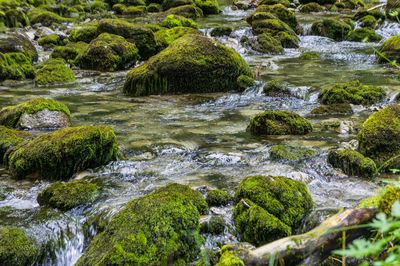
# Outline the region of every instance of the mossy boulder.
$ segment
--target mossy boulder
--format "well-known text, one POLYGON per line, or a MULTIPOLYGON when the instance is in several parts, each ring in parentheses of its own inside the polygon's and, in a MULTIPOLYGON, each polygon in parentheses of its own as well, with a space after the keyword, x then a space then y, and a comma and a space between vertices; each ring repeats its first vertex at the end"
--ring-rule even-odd
POLYGON ((15 53, 14 52, 8 53, 4 53, 4 54, 0 52, 0 81, 9 80, 34 79, 35 75, 35 70, 32 65, 32 61, 29 57, 24 54, 19 52, 15 53))
POLYGON ((205 15, 214 14, 219 14, 220 12, 218 0, 194 0, 195 5, 201 9, 205 15))
POLYGON ((14 33, 12 34, 0 34, 0 53, 22 53, 24 54, 34 62, 38 59, 38 55, 37 51, 35 47, 29 39, 24 35, 20 33, 14 33))
POLYGON ((295 147, 283 145, 275 145, 271 147, 270 151, 270 155, 271 159, 275 160, 296 161, 314 156, 316 154, 315 150, 306 148, 299 147, 295 147))
POLYGON ((57 130, 40 136, 28 142, 24 142, 13 149, 7 156, 7 161, 5 163, 11 175, 16 179, 31 178, 40 178, 53 180, 62 179, 68 179, 74 174, 85 169, 97 167, 117 158, 118 147, 113 129, 108 126, 81 126, 57 130))
POLYGON ((298 48, 300 40, 297 35, 296 35, 283 31, 279 32, 274 36, 277 40, 279 40, 283 48, 298 48))
POLYGON ((364 122, 358 135, 359 145, 359 150, 362 154, 371 158, 380 166, 384 165, 386 169, 396 168, 400 168, 400 105, 397 104, 386 107, 374 113, 364 122))
POLYGON ((224 231, 226 227, 226 223, 223 217, 221 216, 212 216, 209 220, 202 224, 201 225, 201 232, 203 233, 207 233, 215 235, 222 234, 224 231))
POLYGON ((258 35, 255 40, 251 42, 251 46, 253 50, 263 53, 275 54, 279 54, 283 53, 284 50, 281 44, 281 42, 268 33, 265 33, 258 35))
POLYGON ((85 180, 73 180, 66 182, 57 182, 53 183, 49 186, 44 189, 38 194, 37 199, 39 205, 43 206, 47 206, 55 208, 66 211, 79 206, 91 203, 95 199, 96 193, 98 190, 98 186, 92 183, 85 180))
POLYGON ((0 111, 0 124, 11 128, 28 129, 32 129, 57 128, 69 126, 70 122, 70 112, 67 106, 64 104, 52 99, 40 98, 36 98, 14 106, 3 107, 0 111), (34 118, 37 123, 31 123, 34 118))
POLYGON ((300 12, 305 13, 322 12, 326 9, 325 8, 319 4, 314 2, 310 2, 312 3, 308 3, 304 5, 303 5, 299 8, 300 12))
POLYGON ((0 261, 2 265, 25 266, 34 264, 39 254, 39 250, 36 243, 33 239, 20 229, 13 227, 6 226, 2 226, 0 229, 0 261))
POLYGON ((279 19, 275 18, 260 19, 254 20, 254 17, 253 20, 251 24, 252 26, 253 31, 256 35, 264 33, 269 33, 273 35, 274 36, 281 32, 285 32, 291 35, 297 36, 294 30, 288 25, 284 22, 279 19))
POLYGON ((368 16, 365 16, 360 19, 359 18, 360 26, 363 27, 373 29, 375 29, 378 25, 378 21, 375 17, 371 15, 366 15, 368 16))
POLYGON ((390 214, 392 206, 395 202, 400 200, 400 187, 393 185, 387 185, 382 191, 380 197, 379 196, 378 210, 387 214, 390 214))
POLYGON ((368 178, 372 178, 377 172, 377 168, 375 162, 371 159, 366 157, 360 153, 356 151, 349 148, 338 150, 331 150, 328 155, 328 161, 332 166, 336 168, 340 168, 345 174, 352 176, 358 176, 368 178))
POLYGON ((4 7, 3 9, 3 13, 0 9, 0 23, 2 22, 4 26, 8 27, 9 28, 22 28, 28 26, 30 22, 28 17, 22 8, 18 7, 7 10, 4 10, 4 7))
POLYGON ((322 105, 313 109, 311 112, 312 115, 346 115, 353 114, 353 110, 350 104, 345 104, 338 104, 326 105, 322 105))
POLYGON ((196 6, 194 5, 183 5, 185 6, 181 6, 173 8, 172 8, 165 12, 166 15, 170 15, 170 14, 183 16, 184 17, 192 19, 196 19, 202 17, 204 15, 202 10, 196 6))
POLYGON ((76 265, 149 265, 186 265, 193 261, 199 254, 202 241, 199 222, 200 214, 193 201, 200 193, 192 190, 186 186, 174 184, 169 188, 155 192, 131 201, 118 213, 113 217, 105 231, 97 235, 91 242, 88 248, 76 265), (174 191, 176 186, 183 186, 178 191, 174 191))
POLYGON ((88 44, 84 42, 76 42, 78 43, 73 42, 69 42, 67 45, 63 46, 56 46, 51 54, 51 58, 61 58, 65 60, 67 62, 71 64, 75 64, 75 61, 78 56, 83 54, 86 50, 88 46, 88 44))
POLYGON ((145 16, 147 14, 147 10, 145 6, 128 6, 127 8, 123 10, 123 15, 129 16, 132 17, 136 17, 145 16))
POLYGON ((182 27, 188 27, 192 28, 197 29, 197 23, 195 22, 191 19, 177 15, 168 15, 162 22, 161 24, 162 26, 167 28, 182 27))
POLYGON ((134 44, 126 41, 124 37, 107 33, 102 33, 88 45, 87 49, 76 59, 76 64, 83 69, 89 69, 103 71, 113 71, 127 69, 136 63, 139 57, 138 50, 134 44))
POLYGON ((361 27, 363 28, 358 28, 349 32, 348 36, 346 38, 347 40, 357 42, 377 42, 381 40, 382 38, 381 36, 376 33, 373 29, 365 28, 361 27))
POLYGON ((161 48, 161 49, 165 49, 167 47, 174 41, 183 36, 189 34, 199 34, 199 31, 193 28, 183 27, 176 27, 169 29, 165 28, 158 31, 154 33, 156 39, 158 44, 161 48))
POLYGON ((0 126, 0 164, 4 163, 3 162, 3 158, 7 151, 12 148, 16 146, 22 142, 33 137, 32 136, 31 134, 27 132, 8 128, 3 126, 0 126))
POLYGON ((162 6, 163 10, 167 10, 174 7, 180 6, 193 4, 193 0, 163 0, 162 2, 162 6))
POLYGON ((28 16, 32 25, 35 24, 39 23, 43 26, 44 26, 48 27, 53 25, 54 24, 59 24, 72 21, 71 19, 65 18, 53 12, 43 9, 37 8, 33 8, 35 9, 30 9, 28 12, 28 16))
POLYGON ((220 256, 221 255, 217 264, 215 265, 218 266, 245 266, 244 262, 239 258, 236 255, 235 257, 235 252, 231 246, 227 245, 223 246, 220 252, 220 256))
POLYGON ((330 38, 334 40, 339 41, 344 40, 352 29, 351 26, 344 22, 336 19, 332 19, 328 18, 321 21, 314 22, 312 25, 311 30, 311 34, 330 38))
POLYGON ((256 12, 268 12, 274 15, 279 19, 284 22, 290 27, 294 30, 297 28, 298 24, 296 17, 294 12, 288 9, 288 8, 281 4, 276 4, 274 5, 261 5, 257 7, 256 12))
POLYGON ((59 58, 51 58, 46 61, 38 65, 35 78, 35 84, 38 86, 48 86, 64 84, 69 84, 75 82, 75 76, 73 72, 63 59, 59 58))
POLYGON ((251 120, 249 125, 247 129, 251 134, 256 135, 303 135, 308 133, 312 131, 312 126, 310 122, 306 119, 295 113, 288 111, 268 110, 258 114, 253 118, 251 120))
POLYGON ((383 88, 371 85, 363 85, 359 80, 354 80, 349 82, 337 83, 324 88, 320 93, 319 96, 321 103, 326 104, 342 104, 346 103, 355 104, 369 105, 382 101, 386 94, 383 88))
POLYGON ((38 39, 38 44, 42 46, 47 49, 50 48, 54 47, 54 46, 63 44, 63 40, 61 38, 58 34, 53 33, 46 36, 44 36, 38 39))
POLYGON ((232 32, 233 31, 232 27, 228 26, 219 26, 212 29, 212 31, 210 33, 211 36, 216 37, 225 36, 229 36, 232 32))
POLYGON ((389 63, 392 61, 400 62, 400 36, 396 35, 391 37, 384 41, 384 42, 379 48, 376 54, 377 54, 378 60, 381 63, 389 63))
POLYGON ((233 199, 230 194, 224 191, 217 189, 216 189, 209 191, 207 194, 206 200, 209 206, 224 206, 228 204, 233 199))
POLYGON ((213 92, 220 92, 232 90, 239 90, 238 78, 242 75, 252 76, 251 70, 243 58, 234 50, 203 36, 189 34, 182 37, 175 41, 167 48, 151 58, 142 65, 133 69, 127 74, 127 78, 123 89, 126 94, 134 96, 141 96, 157 94, 167 94, 213 92))
POLYGON ((70 32, 69 39, 72 42, 83 42, 88 43, 99 35, 97 30, 98 28, 98 22, 91 22, 93 23, 89 23, 72 28, 70 32))
POLYGON ((263 93, 264 91, 265 95, 273 97, 287 97, 291 96, 291 92, 288 86, 289 85, 285 83, 277 80, 271 80, 265 84, 263 88, 263 93))

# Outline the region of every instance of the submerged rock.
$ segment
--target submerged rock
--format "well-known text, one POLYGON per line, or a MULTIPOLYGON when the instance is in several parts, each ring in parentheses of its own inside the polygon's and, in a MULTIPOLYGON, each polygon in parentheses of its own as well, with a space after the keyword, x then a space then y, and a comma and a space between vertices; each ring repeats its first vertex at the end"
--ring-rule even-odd
POLYGON ((377 168, 375 162, 371 159, 364 156, 360 153, 356 151, 349 148, 339 150, 331 150, 328 155, 328 161, 332 166, 336 168, 340 168, 345 174, 352 176, 358 176, 368 178, 372 178, 377 172, 377 168))
POLYGON ((287 111, 268 110, 258 114, 253 118, 251 119, 250 124, 247 128, 248 131, 254 135, 303 135, 308 133, 312 131, 312 126, 310 122, 306 119, 295 113, 287 111))
POLYGON ((7 151, 12 148, 16 146, 22 142, 33 137, 30 133, 7 128, 3 126, 0 126, 0 164, 4 163, 3 162, 3 158, 7 151))
POLYGON ((213 28, 210 34, 211 36, 216 37, 224 36, 228 36, 232 33, 233 29, 229 26, 220 26, 213 28))
POLYGON ((138 264, 149 265, 165 265, 169 264, 180 265, 186 265, 194 260, 199 254, 202 241, 200 233, 200 211, 196 206, 207 205, 200 193, 192 190, 187 186, 172 184, 162 189, 137 199, 131 201, 117 214, 113 217, 105 231, 97 235, 91 242, 88 248, 76 265, 120 265, 125 264, 134 265, 138 264))
POLYGON ((306 148, 298 147, 294 147, 283 145, 276 145, 271 147, 270 152, 271 159, 277 160, 296 161, 314 156, 316 153, 314 150, 306 148))
POLYGON ((251 70, 243 58, 234 50, 203 36, 197 35, 185 35, 174 42, 167 48, 151 58, 142 65, 133 69, 127 74, 127 78, 124 86, 124 92, 129 95, 136 96, 143 96, 157 94, 177 94, 182 93, 221 92, 240 89, 238 79, 241 75, 252 76, 251 70))
POLYGON ((271 80, 265 84, 263 88, 263 92, 268 96, 275 97, 289 97, 291 96, 291 92, 288 86, 289 85, 285 83, 277 80, 271 80))
POLYGON ((47 187, 38 194, 37 199, 39 205, 44 206, 48 206, 62 210, 66 211, 81 205, 87 204, 93 201, 98 190, 98 186, 92 183, 85 180, 72 180, 67 182, 56 182, 47 187))
POLYGON ((328 18, 321 21, 315 22, 312 25, 311 30, 311 34, 330 38, 337 41, 340 41, 345 39, 350 31, 352 30, 351 26, 344 22, 336 19, 332 19, 328 18))
POLYGON ((7 160, 5 164, 12 176, 17 179, 29 178, 48 179, 54 180, 61 179, 68 179, 74 174, 85 169, 97 167, 117 158, 118 147, 113 129, 108 126, 80 126, 62 129, 42 135, 32 140, 19 145, 6 155, 7 160))
POLYGON ((300 55, 299 59, 305 60, 320 59, 321 55, 319 52, 305 52, 300 55))
POLYGON ((56 85, 69 84, 75 82, 75 77, 74 73, 64 60, 60 58, 51 58, 39 65, 38 64, 35 80, 35 84, 39 86, 51 86, 56 85))
POLYGON ((28 129, 50 129, 66 127, 70 125, 70 112, 67 106, 53 99, 40 98, 36 98, 17 105, 5 107, 0 110, 0 124, 11 128, 28 129))

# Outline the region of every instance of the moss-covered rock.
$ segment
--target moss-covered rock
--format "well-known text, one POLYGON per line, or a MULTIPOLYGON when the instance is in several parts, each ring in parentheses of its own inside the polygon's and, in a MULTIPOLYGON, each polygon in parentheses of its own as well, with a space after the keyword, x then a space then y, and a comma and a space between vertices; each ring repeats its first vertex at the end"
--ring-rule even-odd
POLYGON ((380 197, 379 196, 378 210, 387 214, 391 214, 391 208, 392 206, 395 202, 400 200, 400 187, 393 185, 387 185, 382 191, 380 197))
POLYGON ((37 68, 35 79, 35 84, 39 86, 47 86, 64 84, 73 83, 75 80, 75 76, 73 72, 63 59, 59 58, 51 58, 39 65, 37 68))
POLYGON ((346 38, 347 40, 357 42, 377 42, 381 40, 382 38, 381 36, 377 34, 374 30, 367 28, 358 28, 356 29, 351 31, 346 38))
POLYGON ((136 17, 145 16, 147 14, 147 10, 145 6, 127 6, 123 11, 123 15, 129 16, 132 17, 136 17))
POLYGON ((94 23, 90 23, 75 27, 71 29, 69 39, 72 42, 83 42, 88 43, 99 35, 97 30, 98 26, 98 22, 92 22, 94 23))
POLYGON ((268 12, 274 15, 279 19, 284 22, 290 27, 294 30, 297 28, 298 24, 296 17, 294 12, 288 9, 288 8, 281 4, 276 4, 274 5, 261 5, 257 7, 256 12, 268 12))
POLYGON ((321 21, 316 22, 312 24, 311 30, 311 34, 327 37, 337 41, 340 41, 345 39, 350 31, 352 30, 351 26, 344 22, 339 20, 333 19, 328 18, 321 21))
POLYGON ((232 32, 233 31, 232 27, 228 26, 219 26, 212 29, 212 31, 210 33, 211 36, 216 37, 225 36, 229 36, 232 32))
POLYGON ((345 174, 352 176, 358 176, 367 178, 371 178, 376 174, 377 170, 376 165, 373 160, 364 156, 360 153, 356 151, 349 148, 339 150, 331 150, 328 155, 328 161, 332 166, 336 168, 340 168, 345 174))
POLYGON ((32 137, 30 133, 7 128, 3 126, 0 126, 0 164, 4 163, 3 162, 3 158, 6 153, 9 149, 14 147, 21 143, 22 142, 32 137))
POLYGON ((337 114, 344 115, 353 114, 353 110, 350 104, 334 104, 332 105, 322 105, 313 109, 311 112, 312 115, 339 115, 337 114))
POLYGON ((6 9, 3 13, 0 9, 0 22, 3 22, 5 27, 14 28, 21 28, 29 25, 29 19, 28 17, 22 8, 18 7, 7 10, 6 9))
POLYGON ((139 57, 138 50, 134 44, 126 41, 124 37, 107 33, 102 33, 88 45, 87 49, 76 59, 76 64, 83 69, 90 69, 104 71, 113 71, 127 69, 136 63, 139 57))
POLYGON ((226 245, 224 246, 223 246, 220 252, 220 258, 216 266, 245 266, 244 262, 239 258, 235 256, 235 251, 233 251, 231 246, 227 245, 226 245))
POLYGON ((147 11, 150 13, 157 13, 161 11, 162 9, 161 5, 157 3, 150 3, 147 7, 147 11))
MULTIPOLYGON (((299 226, 304 216, 310 212, 313 206, 313 201, 308 191, 307 187, 304 183, 280 176, 251 176, 243 179, 237 188, 235 196, 236 202, 238 202, 242 199, 248 199, 263 209, 268 213, 276 217, 290 228, 294 228, 299 226)), ((239 207, 247 209, 245 205, 244 205, 239 207)))
POLYGON ((240 75, 253 76, 248 65, 240 55, 232 49, 203 36, 190 34, 182 37, 175 41, 167 48, 151 58, 142 65, 133 69, 127 74, 127 78, 124 86, 124 92, 129 95, 136 96, 142 96, 156 94, 174 94, 192 92, 212 92, 234 90, 240 89, 237 80, 240 75))
POLYGON ((238 85, 240 89, 241 90, 243 91, 250 87, 254 86, 255 84, 255 79, 254 81, 253 77, 245 75, 240 75, 237 80, 238 85))
POLYGON ((194 3, 202 10, 205 15, 212 14, 217 14, 220 12, 218 0, 194 0, 194 3))
POLYGON ((271 159, 276 160, 296 161, 314 156, 316 154, 315 150, 306 148, 299 147, 295 147, 283 145, 276 145, 271 147, 270 151, 270 155, 271 159))
POLYGON ((162 26, 167 28, 182 27, 188 27, 192 28, 197 29, 197 23, 195 22, 191 19, 177 15, 168 15, 162 22, 161 24, 162 26))
POLYGON ((24 54, 31 59, 32 63, 38 59, 38 55, 37 51, 35 47, 29 39, 25 35, 18 33, 12 33, 14 34, 0 35, 0 53, 22 53, 24 54))
POLYGON ((363 17, 358 21, 360 22, 360 26, 363 27, 367 28, 374 29, 378 26, 378 21, 375 17, 371 15, 368 15, 363 17))
POLYGON ((202 17, 203 17, 203 12, 201 9, 194 5, 183 5, 185 6, 181 6, 173 8, 172 8, 165 12, 168 15, 172 14, 175 15, 179 15, 187 18, 196 19, 202 17))
POLYGON ((251 46, 254 50, 262 53, 277 54, 283 53, 284 50, 281 44, 281 42, 268 33, 264 33, 259 35, 258 35, 255 40, 251 42, 251 46))
POLYGON ((167 10, 171 8, 180 6, 193 4, 193 0, 163 0, 162 2, 162 6, 163 10, 167 10))
POLYGON ((202 240, 199 231, 199 211, 195 206, 192 198, 198 193, 183 185, 179 191, 169 189, 155 192, 131 201, 117 214, 113 217, 105 231, 97 235, 91 242, 88 248, 76 265, 158 265, 186 265, 193 261, 199 253, 202 240), (183 189, 187 192, 182 193, 183 189))
POLYGON ((300 55, 299 59, 305 60, 320 59, 321 55, 319 52, 305 52, 300 55))
POLYGON ((291 92, 287 84, 278 80, 271 80, 265 84, 263 88, 263 92, 268 96, 275 97, 287 97, 291 96, 291 92))
POLYGON ((365 85, 357 80, 352 80, 354 81, 333 84, 325 88, 320 92, 319 97, 320 101, 324 104, 339 104, 346 103, 355 104, 370 105, 382 100, 386 95, 386 94, 383 88, 371 85, 365 85))
POLYGON ((391 37, 384 41, 384 42, 380 47, 377 52, 378 61, 381 63, 389 63, 392 61, 400 62, 400 36, 396 35, 391 37))
POLYGON ((0 228, 0 261, 2 265, 24 266, 29 265, 33 265, 35 262, 39 253, 37 246, 34 240, 21 230, 17 228, 13 227, 4 226, 0 228))
POLYGON ((325 8, 317 3, 313 2, 312 2, 301 6, 299 10, 300 10, 300 12, 304 13, 321 12, 325 10, 325 8))
POLYGON ((199 31, 195 29, 186 27, 173 27, 175 28, 167 29, 163 29, 158 31, 154 33, 157 42, 161 48, 162 49, 164 49, 169 46, 172 42, 185 35, 190 34, 199 34, 199 31))
POLYGON ((74 174, 85 169, 100 166, 116 159, 118 150, 115 134, 112 128, 108 126, 81 126, 62 129, 42 135, 28 142, 25 142, 18 146, 9 153, 5 164, 14 178, 21 179, 26 177, 50 179, 54 180, 61 179, 68 179, 74 174))
POLYGON ((278 40, 279 40, 283 48, 298 48, 300 40, 299 39, 297 36, 284 31, 280 31, 282 32, 278 32, 274 37, 278 40))
POLYGON ((295 113, 287 111, 268 110, 258 114, 253 118, 251 120, 247 130, 254 135, 303 135, 308 133, 312 131, 312 126, 310 122, 306 119, 295 113))
POLYGON ((62 17, 55 13, 50 11, 38 8, 33 8, 35 9, 30 9, 28 13, 28 16, 32 25, 38 23, 39 23, 43 26, 44 26, 48 27, 53 25, 54 24, 58 24, 71 21, 71 19, 66 18, 62 17))
POLYGON ((45 48, 51 48, 57 45, 61 45, 63 43, 61 37, 58 35, 54 33, 55 34, 50 34, 46 36, 44 36, 38 39, 38 44, 44 47, 45 48))
POLYGON ((4 54, 0 52, 0 81, 7 80, 33 79, 35 76, 35 70, 33 66, 32 67, 32 62, 30 58, 24 54, 19 52, 15 53, 14 52, 8 53, 4 53, 4 54))
MULTIPOLYGON (((291 35, 296 35, 293 29, 288 25, 284 22, 279 19, 275 18, 260 19, 254 20, 254 17, 252 23, 252 27, 253 31, 256 35, 264 33, 269 33, 273 35, 274 36, 281 32, 285 32, 291 35)), ((267 15, 268 13, 263 12, 267 15)))
POLYGON ((217 189, 215 189, 208 192, 206 200, 209 206, 224 206, 228 204, 233 199, 230 194, 224 191, 217 189))
MULTIPOLYGON (((58 112, 53 116, 59 116, 62 121, 66 120, 68 126, 70 119, 70 112, 67 106, 62 103, 52 99, 40 98, 36 98, 28 101, 17 105, 5 107, 0 110, 0 124, 11 128, 15 128, 26 129, 24 125, 25 120, 27 115, 33 115, 45 110, 54 112, 58 112)), ((48 121, 54 118, 47 118, 48 121)), ((43 124, 47 121, 43 121, 42 125, 43 124)))
POLYGON ((358 135, 359 145, 359 151, 366 156, 372 158, 380 167, 385 163, 386 168, 390 169, 393 168, 400 168, 400 157, 399 159, 400 151, 400 105, 396 104, 386 107, 374 113, 364 122, 358 135))
POLYGON ((207 233, 215 235, 221 234, 224 232, 226 225, 226 223, 223 217, 221 216, 212 216, 209 220, 201 225, 201 232, 203 233, 207 233))
POLYGON ((56 182, 47 187, 38 194, 37 199, 39 205, 44 206, 48 206, 59 209, 65 211, 69 210, 78 206, 84 205, 92 202, 95 198, 96 193, 98 190, 98 186, 92 183, 85 180, 73 180, 66 182, 56 182))
POLYGON ((83 54, 86 50, 88 46, 88 44, 84 42, 76 42, 78 43, 73 42, 69 42, 67 45, 63 46, 56 46, 51 54, 51 58, 60 58, 64 59, 67 63, 71 64, 75 64, 75 61, 78 56, 83 54))

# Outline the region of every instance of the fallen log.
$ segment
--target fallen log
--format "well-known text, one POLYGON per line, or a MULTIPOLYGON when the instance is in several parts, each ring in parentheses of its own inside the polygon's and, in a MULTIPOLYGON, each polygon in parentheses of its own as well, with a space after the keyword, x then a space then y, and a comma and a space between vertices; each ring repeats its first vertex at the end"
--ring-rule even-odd
MULTIPOLYGON (((340 228, 361 225, 370 222, 376 214, 376 209, 372 208, 362 208, 358 209, 348 209, 327 219, 314 229, 304 234, 290 236, 259 247, 255 249, 244 249, 242 244, 232 248, 237 251, 236 256, 243 260, 246 265, 267 265, 272 256, 277 265, 318 265, 328 257, 332 251, 341 247, 342 241, 343 231, 339 230, 340 228)), ((349 242, 359 237, 367 232, 364 227, 345 230, 346 242, 349 242)))

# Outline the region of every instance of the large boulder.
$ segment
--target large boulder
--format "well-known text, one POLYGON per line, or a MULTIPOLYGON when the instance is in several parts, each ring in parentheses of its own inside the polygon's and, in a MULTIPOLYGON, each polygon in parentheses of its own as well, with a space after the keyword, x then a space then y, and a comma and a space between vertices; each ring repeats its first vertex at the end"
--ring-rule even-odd
POLYGON ((127 78, 123 89, 126 94, 134 96, 142 96, 156 94, 169 94, 190 93, 213 92, 222 92, 241 89, 238 83, 239 76, 252 76, 251 70, 246 62, 236 51, 206 37, 199 35, 193 35, 189 34, 182 37, 175 41, 167 48, 151 58, 142 65, 133 69, 127 74, 127 78))
POLYGON ((338 41, 344 40, 352 29, 352 27, 346 23, 342 21, 335 19, 328 18, 321 21, 314 22, 312 25, 311 30, 311 34, 321 36, 327 37, 332 39, 338 41))
POLYGON ((256 12, 268 12, 273 14, 274 15, 279 19, 284 22, 288 25, 295 31, 298 25, 298 24, 294 11, 289 10, 288 8, 281 4, 276 4, 274 5, 261 5, 257 7, 256 12))
POLYGON ((195 4, 202 10, 205 15, 212 14, 217 14, 220 12, 218 0, 194 0, 195 4))
POLYGON ((13 128, 26 129, 50 129, 66 127, 70 125, 70 112, 67 106, 59 102, 52 99, 40 98, 36 98, 14 106, 9 106, 5 107, 0 110, 0 125, 2 125, 13 128))
POLYGON ((90 42, 89 46, 87 48, 76 60, 76 64, 83 69, 89 69, 103 71, 114 71, 127 69, 135 64, 139 58, 138 51, 135 44, 126 41, 124 37, 107 33, 102 33, 97 38, 90 42))
POLYGON ((35 70, 33 66, 32 67, 32 62, 31 58, 22 53, 18 52, 2 53, 0 51, 0 81, 9 80, 34 79, 35 75, 35 70))
POLYGON ((75 82, 75 77, 74 73, 64 60, 60 58, 51 58, 37 66, 37 69, 35 79, 35 84, 38 86, 50 86, 68 84, 75 82))
POLYGON ((56 180, 61 179, 69 179, 74 174, 85 169, 97 167, 117 158, 118 148, 114 131, 110 126, 80 126, 62 129, 42 135, 30 141, 21 143, 4 156, 6 160, 5 164, 12 176, 17 179, 22 179, 27 177, 31 178, 56 180))
POLYGON ((358 135, 359 145, 359 151, 363 154, 373 159, 379 166, 383 166, 388 169, 395 168, 400 168, 400 107, 399 103, 394 105, 388 106, 374 113, 364 122, 358 135))
POLYGON ((344 173, 350 176, 358 176, 368 178, 372 178, 377 172, 377 168, 375 162, 371 159, 364 156, 360 153, 354 150, 347 148, 348 149, 331 150, 328 155, 328 161, 332 166, 336 168, 340 168, 344 173))
POLYGON ((199 222, 201 210, 196 206, 206 206, 206 202, 200 193, 192 190, 186 186, 173 184, 157 191, 129 202, 120 212, 113 217, 105 231, 97 235, 91 242, 88 248, 76 265, 161 265, 188 265, 199 255, 201 244, 200 226, 199 222))
POLYGON ((400 62, 400 36, 396 35, 391 37, 384 41, 384 42, 380 47, 377 52, 377 56, 380 63, 389 63, 392 61, 400 62))
POLYGON ((310 122, 306 119, 295 113, 288 111, 268 110, 258 114, 253 118, 251 120, 249 125, 247 129, 251 134, 256 135, 303 135, 308 133, 312 131, 312 126, 310 122))
POLYGON ((159 46, 163 49, 164 49, 177 39, 185 35, 190 34, 199 34, 201 33, 197 30, 193 28, 187 27, 174 27, 170 29, 166 28, 161 29, 154 33, 154 34, 159 46))
POLYGON ((13 129, 10 129, 3 126, 0 126, 0 164, 4 163, 3 162, 3 158, 7 151, 11 148, 32 137, 30 133, 13 129))
POLYGON ((67 63, 74 65, 75 65, 75 60, 87 50, 88 44, 84 42, 69 42, 67 45, 63 46, 56 46, 51 54, 51 58, 60 58, 64 59, 67 63))
POLYGON ((37 51, 35 47, 29 39, 24 35, 20 33, 14 33, 12 34, 0 34, 0 53, 22 53, 24 54, 32 60, 30 61, 35 61, 38 59, 38 55, 37 51))
POLYGON ((348 41, 361 42, 377 42, 381 40, 383 38, 372 29, 362 27, 351 31, 346 38, 348 41))

